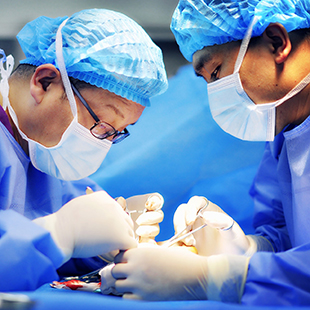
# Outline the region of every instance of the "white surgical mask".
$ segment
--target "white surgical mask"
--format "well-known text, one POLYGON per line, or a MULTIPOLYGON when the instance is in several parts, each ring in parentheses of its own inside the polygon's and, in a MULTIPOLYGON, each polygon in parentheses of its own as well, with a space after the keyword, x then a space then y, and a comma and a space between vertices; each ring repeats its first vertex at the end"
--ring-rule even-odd
POLYGON ((8 79, 11 73, 14 63, 13 56, 7 56, 6 71, 1 63, 0 68, 2 79, 0 83, 0 90, 3 97, 3 108, 8 107, 9 112, 12 119, 20 134, 28 143, 30 160, 34 166, 39 170, 50 175, 63 180, 77 180, 89 176, 97 170, 103 161, 111 146, 112 142, 106 139, 100 140, 94 137, 85 127, 78 123, 76 102, 66 70, 62 52, 62 42, 61 29, 66 21, 64 21, 59 28, 56 37, 56 56, 68 100, 74 117, 71 123, 63 134, 58 144, 52 147, 47 147, 29 138, 20 130, 16 114, 9 101, 9 88, 8 79))
POLYGON ((253 26, 257 20, 255 18, 249 27, 241 44, 237 60, 235 64, 234 73, 209 84, 208 85, 208 95, 210 108, 213 118, 222 129, 228 133, 242 140, 255 141, 273 141, 275 134, 275 123, 276 107, 278 106, 298 93, 306 86, 310 83, 310 73, 287 94, 282 98, 272 103, 256 104, 250 99, 244 90, 240 78, 239 71, 247 49, 251 36, 253 26))

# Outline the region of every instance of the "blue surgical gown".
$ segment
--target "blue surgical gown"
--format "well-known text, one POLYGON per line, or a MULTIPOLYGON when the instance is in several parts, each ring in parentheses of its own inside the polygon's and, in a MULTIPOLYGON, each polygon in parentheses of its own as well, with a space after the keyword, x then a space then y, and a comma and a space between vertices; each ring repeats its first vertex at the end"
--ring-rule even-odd
POLYGON ((32 219, 55 212, 63 205, 73 198, 85 193, 86 185, 96 190, 100 188, 89 179, 73 182, 66 182, 47 175, 34 168, 28 157, 14 138, 6 115, 0 105, 0 254, 0 291, 31 290, 38 288, 42 284, 59 278, 58 273, 62 275, 86 273, 102 266, 103 262, 96 258, 70 261, 59 269, 63 259, 63 255, 53 241, 49 233, 31 221, 32 219))
POLYGON ((310 213, 309 209, 310 199, 310 116, 303 123, 294 128, 287 128, 277 136, 274 142, 267 144, 263 158, 251 190, 255 203, 254 225, 256 229, 256 234, 262 235, 272 243, 276 253, 270 253, 258 252, 251 258, 244 293, 242 300, 243 304, 260 305, 310 305, 310 213))
POLYGON ((213 119, 208 107, 206 85, 204 79, 197 79, 191 64, 181 68, 176 75, 169 79, 169 87, 166 93, 152 99, 152 109, 145 110, 143 116, 136 125, 131 128, 132 135, 110 151, 101 168, 92 177, 104 188, 115 196, 123 195, 127 197, 140 193, 159 191, 165 198, 164 212, 166 217, 160 226, 161 232, 158 240, 167 240, 173 233, 172 217, 175 210, 179 204, 184 203, 193 195, 203 195, 221 207, 240 224, 247 233, 255 233, 251 223, 253 202, 248 194, 253 178, 257 174, 251 191, 256 207, 255 222, 256 233, 265 236, 272 244, 277 253, 258 252, 251 258, 242 303, 246 305, 289 305, 310 304, 310 213, 307 209, 310 202, 310 165, 308 161, 310 150, 310 131, 309 119, 295 129, 287 128, 285 132, 277 135, 275 141, 267 144, 264 151, 265 143, 242 141, 231 136, 220 129, 213 119))

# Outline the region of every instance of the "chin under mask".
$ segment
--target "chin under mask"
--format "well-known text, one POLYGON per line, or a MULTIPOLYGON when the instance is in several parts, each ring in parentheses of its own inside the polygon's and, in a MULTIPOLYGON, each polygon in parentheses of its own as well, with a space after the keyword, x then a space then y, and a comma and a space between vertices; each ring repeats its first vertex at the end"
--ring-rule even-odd
POLYGON ((43 172, 62 180, 77 180, 88 176, 95 172, 100 166, 111 146, 112 142, 106 139, 100 140, 94 137, 85 127, 78 123, 77 116, 77 110, 76 103, 66 70, 62 53, 62 43, 61 28, 65 25, 65 20, 59 27, 56 37, 56 56, 68 100, 74 117, 71 123, 63 134, 58 144, 52 147, 47 147, 29 138, 20 130, 16 114, 9 101, 9 86, 8 79, 12 71, 14 64, 14 60, 11 55, 6 58, 5 56, 1 59, 0 68, 2 79, 0 83, 0 91, 3 97, 3 109, 8 108, 10 115, 22 138, 28 142, 29 153, 30 159, 34 167, 43 172), (4 69, 3 63, 6 59, 6 69, 4 69))
POLYGON ((251 36, 253 26, 257 20, 255 18, 250 25, 240 47, 238 57, 235 64, 234 73, 230 75, 208 84, 208 95, 210 108, 213 118, 222 129, 233 136, 243 140, 252 141, 273 141, 275 134, 275 125, 276 107, 280 105, 301 91, 306 86, 310 83, 310 73, 296 86, 286 95, 282 98, 274 102, 262 104, 255 104, 248 96, 244 90, 240 78, 239 71, 247 49, 251 36))

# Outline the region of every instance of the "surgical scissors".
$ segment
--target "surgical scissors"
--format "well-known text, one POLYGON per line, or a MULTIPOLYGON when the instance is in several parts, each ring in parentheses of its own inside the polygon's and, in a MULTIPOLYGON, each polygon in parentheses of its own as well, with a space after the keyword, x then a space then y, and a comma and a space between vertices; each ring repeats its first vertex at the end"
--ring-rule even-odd
MULTIPOLYGON (((182 235, 184 232, 189 230, 192 225, 187 225, 185 228, 175 235, 168 240, 167 241, 167 242, 162 245, 165 247, 169 247, 178 242, 182 240, 192 234, 207 226, 207 224, 204 224, 199 227, 186 233, 187 234, 182 235)), ((199 209, 195 218, 195 220, 200 217, 202 217, 202 216, 201 212, 205 210, 208 206, 209 205, 209 201, 207 199, 206 202, 204 206, 199 209)))

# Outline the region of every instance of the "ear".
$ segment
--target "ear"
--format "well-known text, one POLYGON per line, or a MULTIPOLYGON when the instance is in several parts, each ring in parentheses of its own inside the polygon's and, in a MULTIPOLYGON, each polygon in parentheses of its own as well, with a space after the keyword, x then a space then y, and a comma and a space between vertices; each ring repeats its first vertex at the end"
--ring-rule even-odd
POLYGON ((289 36, 284 26, 278 23, 271 23, 266 29, 263 34, 263 37, 266 42, 271 46, 271 50, 274 55, 276 64, 283 64, 283 63, 287 58, 291 51, 292 46, 291 43, 289 36))
POLYGON ((49 87, 52 83, 56 83, 57 84, 62 82, 61 78, 60 73, 56 67, 54 65, 50 64, 45 64, 37 67, 35 72, 31 78, 30 83, 30 93, 37 103, 41 103, 43 99, 46 92, 48 91, 49 87))

